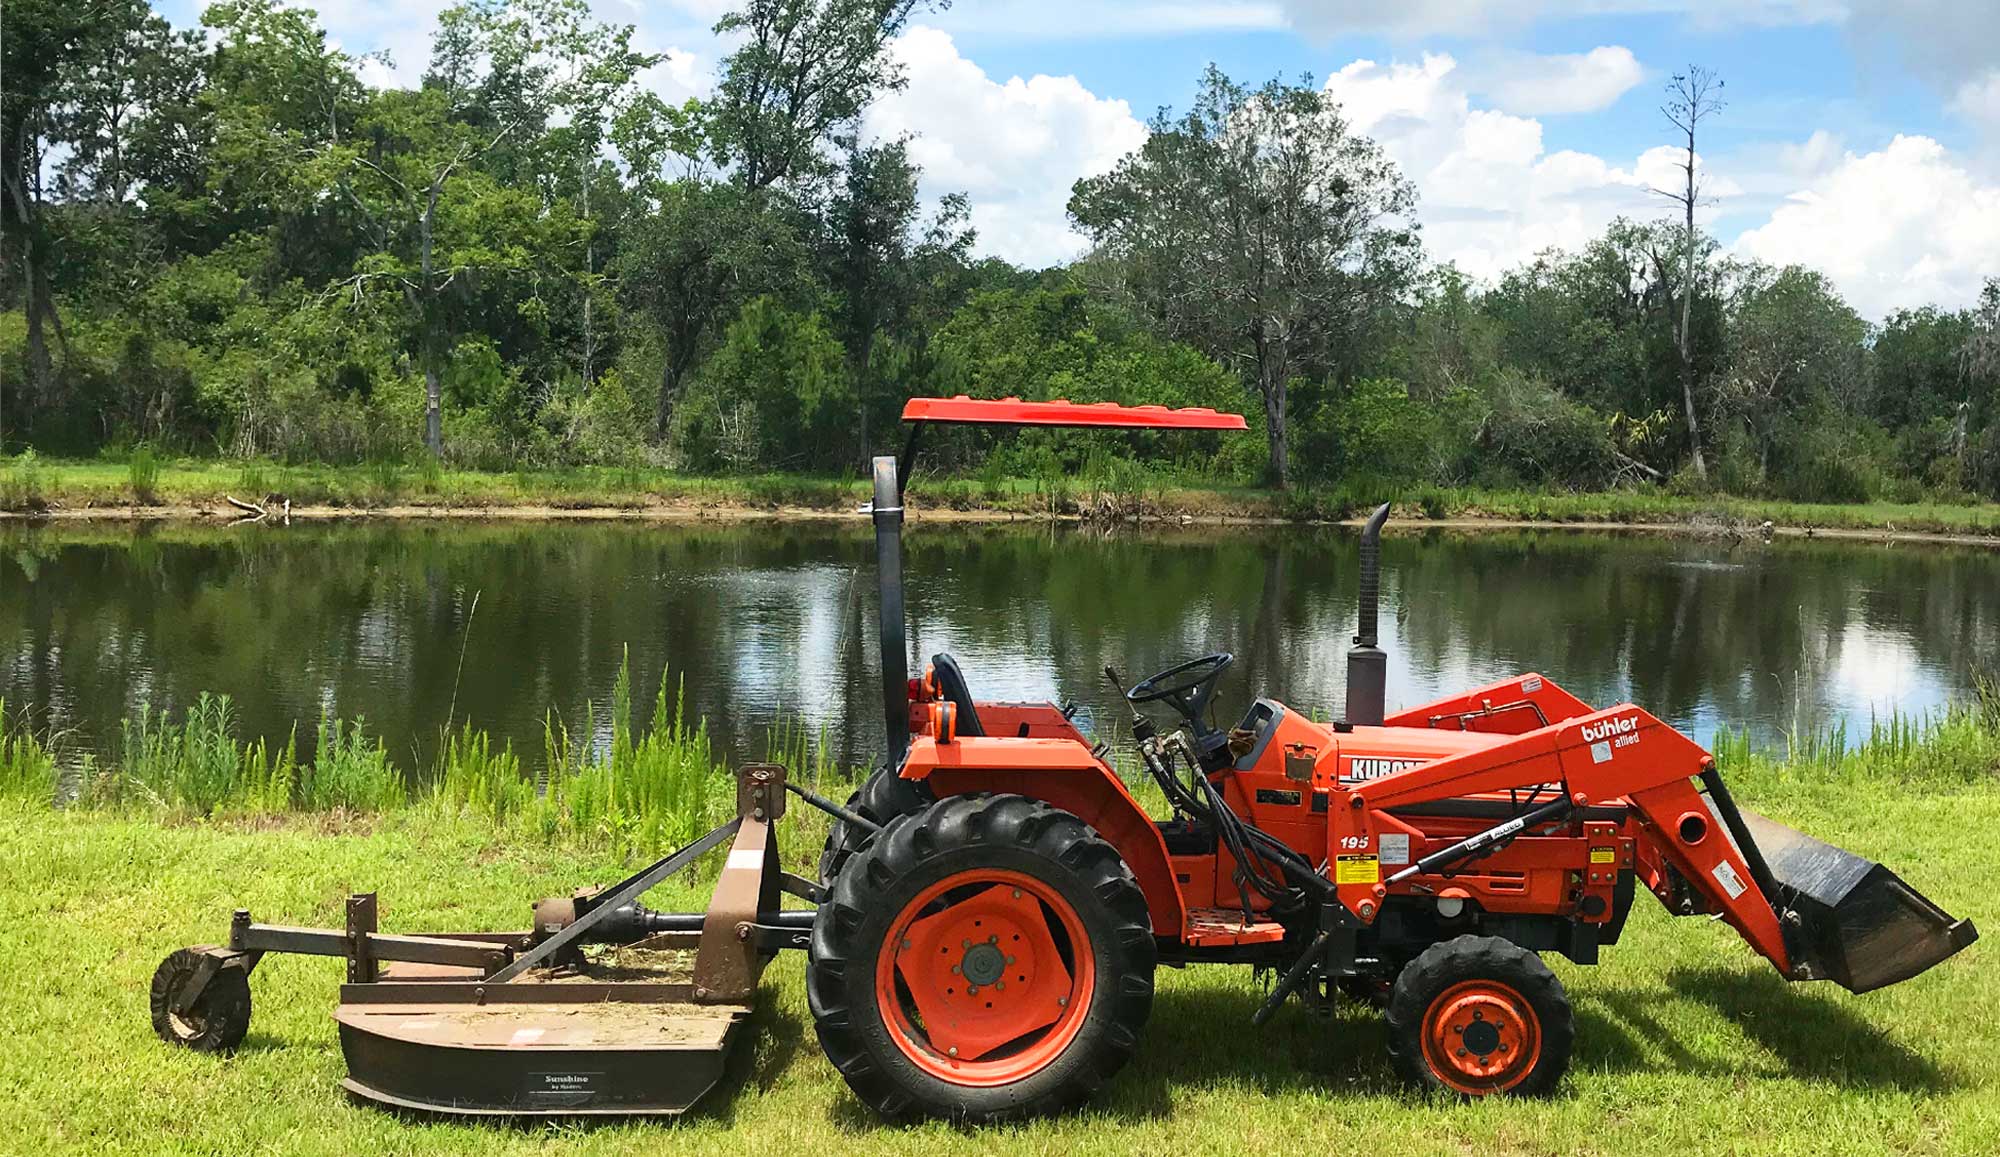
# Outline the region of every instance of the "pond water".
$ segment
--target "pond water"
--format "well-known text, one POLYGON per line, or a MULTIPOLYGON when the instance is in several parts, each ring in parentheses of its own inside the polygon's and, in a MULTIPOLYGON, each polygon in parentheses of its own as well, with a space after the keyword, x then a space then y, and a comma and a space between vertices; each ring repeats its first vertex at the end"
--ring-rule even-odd
MULTIPOLYGON (((587 703, 606 704, 626 654, 644 714, 663 671, 671 671, 729 759, 760 758, 774 721, 803 719, 846 765, 866 764, 881 748, 871 534, 859 518, 835 522, 330 523, 228 527, 16 524, 0 530, 0 698, 68 731, 71 748, 115 752, 121 719, 142 704, 180 709, 204 689, 232 696, 245 734, 283 738, 298 720, 303 744, 321 712, 364 716, 403 765, 424 767, 447 719, 487 728, 537 762, 549 713, 580 727, 587 703)), ((1733 544, 1633 534, 1425 530, 1384 538, 1383 621, 1391 708, 1535 668, 1592 702, 1636 701, 1706 741, 1719 727, 1749 728, 1760 741, 1841 722, 1864 734, 1871 715, 1926 712, 1968 691, 1975 671, 2000 663, 2000 550, 1826 541, 1733 544)), ((978 697, 1076 702, 1105 735, 1125 717, 1100 670, 1113 664, 1130 680, 1210 649, 1237 653, 1217 698, 1226 719, 1263 692, 1323 715, 1342 702, 1343 654, 1355 626, 1356 534, 1347 529, 1136 528, 918 523, 911 524, 906 560, 912 653, 954 652, 978 697)))

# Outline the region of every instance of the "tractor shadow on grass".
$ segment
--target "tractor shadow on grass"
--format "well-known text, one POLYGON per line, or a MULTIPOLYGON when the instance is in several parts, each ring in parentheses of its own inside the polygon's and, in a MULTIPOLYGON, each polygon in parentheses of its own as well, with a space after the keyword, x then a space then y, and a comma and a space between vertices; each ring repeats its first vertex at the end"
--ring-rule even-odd
MULTIPOLYGON (((1231 1095, 1303 1093, 1325 1097, 1394 1094, 1403 1091, 1387 1060, 1385 1030, 1378 1014, 1347 1004, 1332 1018, 1319 1017, 1291 1001, 1263 1029, 1253 1029, 1249 1022, 1266 995, 1249 987, 1175 987, 1159 991, 1133 1060, 1089 1102, 1088 1112, 1123 1124, 1172 1117, 1176 1098, 1211 1090, 1227 1090, 1231 1095)), ((841 1132, 878 1133, 885 1124, 844 1089, 829 1113, 841 1132)))
POLYGON ((1404 1088, 1388 1063, 1386 1030, 1379 1013, 1346 1002, 1329 1018, 1289 1001, 1262 1029, 1251 1027, 1251 1019, 1267 995, 1260 989, 1229 987, 1169 991, 1159 994, 1134 1060, 1093 1104, 1093 1109, 1117 1119, 1136 1120, 1171 1116, 1175 1097, 1210 1089, 1247 1090, 1263 1095, 1302 1093, 1328 1097, 1397 1094, 1404 1088))
POLYGON ((1961 1083, 1934 1060, 1901 1044, 1841 1002, 1800 989, 1771 973, 1712 968, 1680 968, 1666 975, 1667 994, 1604 990, 1578 1000, 1575 1066, 1616 1071, 1665 1068, 1710 1077, 1805 1078, 1857 1089, 1891 1089, 1919 1093, 1943 1093, 1961 1083), (1672 1005, 1687 1001, 1700 1003, 1721 1016, 1773 1059, 1750 1056, 1723 1061, 1698 1055, 1681 1043, 1681 1034, 1662 1020, 1673 1015, 1672 1005))
MULTIPOLYGON (((1601 991, 1575 997, 1576 1037, 1572 1068, 1616 1073, 1668 1071, 1715 1079, 1808 1079, 1856 1089, 1893 1089, 1924 1095, 1944 1093, 1964 1083, 1928 1057, 1901 1044, 1837 1000, 1805 992, 1773 975, 1714 969, 1680 969, 1667 975, 1668 992, 1601 991), (1701 1055, 1684 1044, 1672 1022, 1692 1000, 1737 1026, 1750 1043, 1769 1055, 1723 1059, 1701 1055)), ((1171 1117, 1176 1099, 1210 1090, 1267 1095, 1306 1094, 1325 1097, 1412 1096, 1388 1062, 1386 1028, 1379 1013, 1345 1002, 1332 1018, 1321 1018, 1291 1001, 1261 1030, 1249 1025, 1265 994, 1249 988, 1177 986, 1159 991, 1135 1057, 1090 1103, 1089 1112, 1122 1124, 1171 1117)), ((842 1133, 878 1133, 885 1124, 843 1088, 828 1112, 842 1133)), ((797 1044, 760 1056, 758 1072, 774 1071, 789 1062, 797 1044)))

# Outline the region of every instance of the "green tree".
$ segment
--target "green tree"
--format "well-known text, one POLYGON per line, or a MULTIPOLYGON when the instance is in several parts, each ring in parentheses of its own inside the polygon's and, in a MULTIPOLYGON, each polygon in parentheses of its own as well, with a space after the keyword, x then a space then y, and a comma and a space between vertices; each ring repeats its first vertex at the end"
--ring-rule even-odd
POLYGON ((654 209, 634 226, 621 257, 621 279, 628 299, 659 328, 663 348, 653 427, 656 442, 667 439, 683 384, 690 369, 707 353, 718 329, 745 300, 762 292, 787 292, 805 275, 805 246, 790 222, 760 207, 753 196, 735 185, 690 178, 657 186, 654 209))
POLYGON ((849 444, 854 398, 844 367, 844 352, 823 315, 789 310, 771 296, 750 299, 726 329, 714 354, 704 363, 701 374, 704 397, 684 442, 695 464, 797 468, 829 466, 842 460, 841 448, 849 444))
MULTIPOLYGON (((67 342, 56 305, 52 271, 61 234, 50 218, 46 172, 49 160, 77 144, 73 134, 82 128, 75 110, 80 89, 100 88, 127 37, 146 21, 146 6, 133 0, 109 0, 95 4, 63 3, 52 0, 15 0, 6 6, 4 35, 0 35, 0 200, 0 217, 10 225, 0 277, 10 304, 19 301, 25 320, 24 350, 26 395, 15 404, 26 412, 53 402, 55 386, 47 332, 67 342)), ((0 394, 0 439, 5 433, 5 396, 0 394)))
POLYGON ((716 23, 716 34, 743 41, 725 60, 714 102, 711 144, 719 161, 731 167, 735 181, 748 190, 762 190, 783 182, 810 183, 832 170, 824 145, 853 126, 875 95, 903 87, 903 71, 885 49, 916 9, 947 6, 948 0, 747 0, 716 23))
POLYGON ((1293 377, 1327 372, 1345 343, 1356 338, 1403 293, 1415 274, 1419 251, 1414 224, 1415 190, 1371 140, 1351 133, 1337 106, 1309 81, 1294 85, 1274 80, 1253 91, 1235 83, 1211 65, 1189 112, 1177 121, 1158 115, 1148 141, 1107 175, 1078 182, 1070 201, 1070 215, 1112 262, 1117 291, 1128 294, 1171 335, 1239 366, 1264 405, 1270 481, 1282 488, 1290 477, 1286 397, 1293 377))
POLYGON ((1490 378, 1500 363, 1500 326, 1481 307, 1481 297, 1471 279, 1448 263, 1431 268, 1416 285, 1416 307, 1411 316, 1409 333, 1399 349, 1398 367, 1414 398, 1433 403, 1457 391, 1476 388, 1490 378))
POLYGON ((1753 265, 1742 272, 1729 311, 1727 369, 1721 377, 1719 408, 1723 417, 1742 421, 1757 457, 1757 474, 1767 474, 1782 420, 1814 401, 1823 401, 1842 414, 1860 415, 1864 380, 1862 363, 1867 327, 1822 274, 1793 265, 1778 270, 1753 265))
POLYGON ((597 22, 585 0, 476 0, 442 14, 432 72, 445 86, 476 91, 463 120, 489 127, 513 122, 522 128, 509 139, 513 153, 502 179, 510 184, 532 186, 547 204, 564 198, 583 227, 581 248, 575 259, 578 339, 574 357, 577 375, 587 386, 602 363, 599 303, 610 296, 600 269, 602 187, 618 187, 604 153, 616 121, 639 101, 637 75, 663 58, 632 48, 633 26, 597 22))
POLYGON ((856 398, 861 451, 869 453, 871 408, 874 404, 873 359, 875 344, 886 326, 905 330, 910 314, 941 272, 962 268, 975 235, 966 225, 967 205, 963 195, 946 196, 932 220, 921 228, 917 168, 909 161, 906 143, 901 140, 865 146, 849 144, 843 180, 827 203, 831 280, 838 296, 838 318, 856 398))
MULTIPOLYGON (((1659 411, 1684 409, 1678 378, 1677 313, 1682 302, 1692 302, 1690 318, 1701 379, 1713 379, 1723 353, 1720 264, 1709 259, 1713 239, 1701 238, 1706 253, 1696 269, 1707 281, 1692 295, 1682 294, 1679 229, 1670 223, 1639 223, 1620 218, 1576 254, 1550 252, 1503 276, 1497 286, 1482 297, 1481 308, 1496 324, 1501 360, 1563 395, 1600 412, 1644 421, 1659 411)), ((1685 453, 1685 442, 1657 441, 1660 452, 1685 453)), ((1641 465, 1653 474, 1672 467, 1672 460, 1641 465)), ((1685 434, 1684 418, 1675 428, 1685 434)))

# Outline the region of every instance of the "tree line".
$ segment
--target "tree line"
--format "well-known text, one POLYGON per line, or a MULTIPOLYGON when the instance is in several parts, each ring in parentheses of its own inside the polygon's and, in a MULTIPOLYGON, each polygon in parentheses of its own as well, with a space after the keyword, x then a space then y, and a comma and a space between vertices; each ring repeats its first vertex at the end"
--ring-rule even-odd
POLYGON ((1188 110, 1157 115, 1145 143, 1106 174, 1076 182, 1068 213, 1089 246, 1073 263, 1039 270, 977 256, 966 197, 922 198, 910 143, 862 131, 869 103, 905 84, 892 41, 932 0, 744 0, 716 26, 730 49, 708 97, 669 105, 644 83, 659 60, 579 0, 469 0, 442 13, 416 88, 365 83, 368 61, 331 46, 313 11, 261 0, 212 3, 197 30, 177 30, 140 0, 8 0, 0 105, 0 452, 113 453, 136 446, 287 461, 448 461, 486 468, 639 462, 688 471, 845 471, 891 443, 903 399, 940 392, 1245 409, 1261 438, 1182 441, 1057 434, 993 444, 960 432, 937 448, 956 467, 1071 473, 1090 461, 1139 459, 1230 482, 1595 487, 1634 482, 1839 501, 2000 493, 2000 277, 1970 309, 1909 308, 1870 324, 1815 270, 1766 267, 1729 254, 1696 226, 1695 126, 1715 109, 1708 73, 1677 75, 1666 109, 1688 144, 1679 219, 1619 220, 1578 252, 1548 252, 1484 285, 1425 257, 1414 186, 1310 78, 1248 86, 1209 68, 1188 110))

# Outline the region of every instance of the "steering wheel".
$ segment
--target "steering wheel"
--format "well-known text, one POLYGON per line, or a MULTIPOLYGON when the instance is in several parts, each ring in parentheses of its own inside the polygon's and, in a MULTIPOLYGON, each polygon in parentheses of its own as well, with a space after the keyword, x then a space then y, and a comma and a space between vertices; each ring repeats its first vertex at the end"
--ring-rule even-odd
POLYGON ((1233 662, 1233 653, 1216 652, 1173 666, 1139 682, 1126 693, 1127 700, 1134 705, 1164 700, 1190 721, 1198 736, 1210 730, 1202 718, 1215 689, 1216 680, 1233 662))

